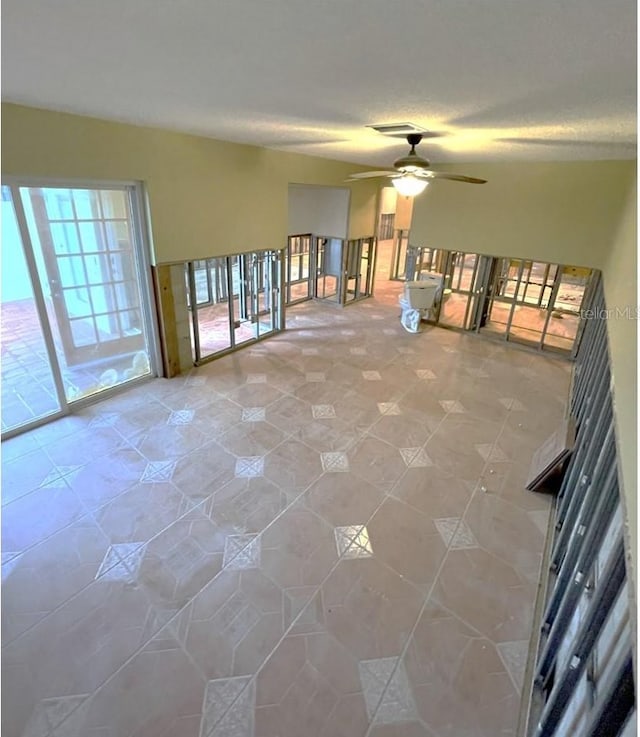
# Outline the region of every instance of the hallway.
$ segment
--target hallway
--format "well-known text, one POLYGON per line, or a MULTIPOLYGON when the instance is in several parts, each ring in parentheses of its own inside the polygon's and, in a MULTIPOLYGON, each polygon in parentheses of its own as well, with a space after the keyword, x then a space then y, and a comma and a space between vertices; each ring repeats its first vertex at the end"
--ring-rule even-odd
POLYGON ((156 379, 79 413, 3 443, 3 736, 16 737, 503 737, 516 735, 520 694, 549 509, 549 498, 523 490, 532 454, 563 417, 571 364, 469 335, 426 326, 420 335, 408 335, 399 324, 397 302, 400 283, 382 282, 374 298, 344 308, 307 302, 287 310, 287 331, 174 379, 156 379))

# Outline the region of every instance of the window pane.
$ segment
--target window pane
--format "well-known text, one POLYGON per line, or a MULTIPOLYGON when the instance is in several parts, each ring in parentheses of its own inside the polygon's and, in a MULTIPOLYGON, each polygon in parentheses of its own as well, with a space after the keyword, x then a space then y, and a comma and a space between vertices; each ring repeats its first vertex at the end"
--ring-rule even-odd
POLYGON ((105 251, 107 247, 101 222, 80 222, 79 228, 82 245, 82 250, 86 253, 100 251, 105 251))
POLYGON ((62 292, 67 313, 69 317, 82 317, 91 315, 91 305, 89 299, 89 291, 85 288, 79 288, 77 289, 66 289, 62 292))
POLYGON ((82 257, 63 257, 59 258, 57 263, 60 276, 60 282, 63 287, 74 287, 80 285, 84 285, 85 281, 85 276, 83 266, 83 261, 82 257))
POLYGON ((135 279, 135 273, 133 263, 130 254, 123 252, 121 253, 111 253, 110 256, 111 271, 113 280, 118 281, 131 280, 135 279))
POLYGON ((34 190, 34 193, 42 192, 44 198, 47 216, 52 220, 73 220, 73 209, 72 205, 71 194, 68 189, 43 189, 39 190, 34 190))
POLYGON ((108 282, 111 278, 108 259, 106 255, 93 255, 89 256, 85 256, 84 261, 88 279, 88 283, 93 284, 108 282))
POLYGON ((117 340, 120 336, 120 326, 117 314, 110 314, 108 315, 100 315, 95 318, 98 331, 98 335, 100 342, 105 342, 117 340))
POLYGON ((80 245, 75 223, 57 223, 51 225, 51 237, 53 241, 55 252, 61 255, 80 252, 80 245))
POLYGON ((130 237, 128 226, 126 222, 114 221, 105 221, 104 226, 105 226, 106 238, 109 249, 115 251, 121 249, 127 250, 131 248, 130 237))
POLYGON ((96 314, 114 311, 116 307, 115 297, 112 285, 107 284, 102 285, 90 288, 91 298, 93 305, 93 310, 96 314))
POLYGON ((137 310, 130 310, 118 313, 124 333, 128 335, 137 335, 141 333, 142 326, 141 313, 137 310))
POLYGON ((100 193, 104 219, 110 219, 114 218, 123 219, 128 219, 127 195, 124 191, 116 190, 102 190, 100 193))
POLYGON ((75 207, 76 219, 97 219, 101 217, 97 192, 90 190, 73 190, 73 200, 75 207))
POLYGON ((117 308, 120 310, 139 306, 137 291, 133 282, 122 282, 114 285, 117 301, 117 308))
POLYGON ((70 325, 74 346, 79 347, 92 345, 96 342, 97 338, 92 319, 87 319, 77 320, 70 320, 70 325))

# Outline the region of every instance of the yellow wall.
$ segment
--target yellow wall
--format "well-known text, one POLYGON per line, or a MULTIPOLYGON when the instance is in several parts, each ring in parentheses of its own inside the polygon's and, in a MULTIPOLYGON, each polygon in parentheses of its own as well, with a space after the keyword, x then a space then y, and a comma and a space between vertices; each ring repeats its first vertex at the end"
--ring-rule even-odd
POLYGON ((637 584, 637 363, 637 318, 626 319, 624 311, 628 306, 634 311, 638 306, 637 261, 637 194, 635 186, 629 195, 621 222, 604 264, 604 285, 607 308, 615 311, 607 324, 612 365, 613 387, 617 440, 629 531, 629 545, 632 561, 634 580, 637 584))
POLYGON ((415 198, 410 240, 411 244, 495 255, 531 258, 550 262, 581 265, 601 268, 618 225, 627 193, 635 177, 635 161, 524 163, 477 163, 438 168, 488 179, 487 184, 473 185, 441 180, 431 183, 425 193, 415 198))
MULTIPOLYGON (((350 164, 199 137, 3 103, 2 108, 2 175, 48 178, 144 181, 148 192, 154 247, 154 263, 192 259, 265 248, 281 248, 286 244, 288 183, 348 186, 344 181, 350 173, 364 169, 350 164)), ((349 237, 369 236, 375 232, 378 182, 357 182, 352 188, 350 212, 349 237)))

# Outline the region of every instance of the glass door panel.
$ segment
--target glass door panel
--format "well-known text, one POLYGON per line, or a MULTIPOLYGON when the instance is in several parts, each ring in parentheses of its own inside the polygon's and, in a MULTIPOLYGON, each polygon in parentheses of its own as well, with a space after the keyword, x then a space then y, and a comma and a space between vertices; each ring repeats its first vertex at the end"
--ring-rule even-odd
POLYGON ((517 304, 513 311, 509 333, 509 340, 515 342, 523 343, 527 345, 534 346, 539 345, 545 322, 545 312, 533 307, 517 304))
POLYGON ((461 252, 440 252, 436 254, 428 253, 425 248, 425 253, 421 255, 420 272, 425 271, 443 274, 443 292, 437 317, 437 323, 448 327, 467 328, 474 302, 472 291, 472 287, 477 269, 477 263, 475 254, 468 254, 461 252))
POLYGON ((472 287, 473 296, 470 306, 468 329, 476 332, 485 325, 490 307, 491 297, 491 290, 494 285, 493 277, 496 267, 497 260, 489 256, 481 255, 477 255, 476 266, 476 272, 472 282, 472 287))
POLYGON ((188 288, 188 305, 192 313, 191 328, 192 353, 196 364, 281 329, 282 317, 282 280, 281 271, 283 251, 259 251, 251 253, 205 259, 212 299, 210 304, 199 305, 191 296, 198 293, 197 273, 202 269, 201 261, 186 262, 185 271, 188 288))
POLYGON ((148 330, 145 323, 142 290, 143 273, 136 241, 131 198, 132 188, 106 189, 81 189, 21 187, 20 193, 55 345, 58 362, 62 373, 66 398, 69 402, 94 395, 108 388, 151 373, 151 365, 148 330))
POLYGON ((316 243, 316 272, 314 294, 319 299, 325 299, 336 302, 340 301, 341 278, 343 270, 343 254, 344 240, 337 238, 330 238, 318 236, 316 243))
MULTIPOLYGON (((211 304, 213 300, 212 297, 212 288, 210 271, 208 267, 208 260, 198 260, 193 262, 194 275, 195 301, 198 306, 211 304)), ((190 295, 190 291, 187 293, 190 295)))
POLYGON ((266 327, 270 322, 270 306, 269 299, 270 287, 269 283, 270 279, 270 273, 265 267, 265 262, 268 257, 265 252, 249 254, 244 255, 251 272, 251 278, 250 283, 252 287, 248 295, 251 305, 251 311, 256 331, 256 338, 263 332, 266 332, 266 327), (266 318, 264 325, 265 329, 261 330, 263 318, 266 318))
POLYGON ((254 313, 257 317, 257 323, 258 335, 261 337, 277 329, 278 325, 276 304, 279 287, 279 266, 280 262, 277 253, 270 251, 263 251, 254 255, 254 284, 256 290, 254 296, 254 313))
MULTIPOLYGON (((273 331, 278 331, 284 328, 284 306, 283 275, 283 265, 282 261, 285 256, 285 250, 272 252, 271 260, 272 286, 271 302, 272 322, 272 327, 273 331)), ((309 274, 308 283, 309 292, 311 295, 311 281, 309 261, 309 254, 307 254, 307 270, 309 274)))
POLYGON ((546 307, 552 291, 553 277, 559 267, 555 265, 529 261, 523 261, 520 269, 521 277, 518 282, 513 288, 514 301, 510 315, 510 321, 507 340, 531 346, 539 346, 546 322, 546 307))
POLYGON ((549 306, 544 343, 544 348, 566 351, 571 350, 577 336, 580 323, 580 311, 588 283, 591 276, 591 270, 587 268, 565 266, 558 268, 557 282, 552 302, 549 306))
POLYGON ((497 258, 492 260, 488 278, 488 285, 485 293, 481 319, 478 328, 488 333, 503 337, 507 335, 513 300, 513 286, 511 278, 513 269, 517 274, 517 269, 509 259, 497 258))
POLYGON ((375 275, 377 270, 378 244, 377 240, 373 237, 369 237, 361 239, 361 261, 360 268, 362 277, 361 286, 362 296, 367 297, 373 294, 375 275))
POLYGON ((522 297, 522 301, 528 304, 542 308, 546 308, 550 297, 553 284, 558 269, 557 265, 553 264, 538 262, 532 262, 528 272, 527 279, 524 285, 522 297))
POLYGON ((60 412, 62 408, 57 389, 48 348, 15 211, 10 188, 2 186, 2 287, 1 334, 2 354, 1 370, 2 386, 2 433, 7 432, 60 412))
POLYGON ((312 280, 311 265, 313 236, 308 234, 289 236, 286 253, 286 304, 292 304, 312 298, 312 280))
POLYGON ((193 319, 191 325, 193 351, 195 363, 211 355, 231 348, 231 319, 229 311, 227 257, 221 257, 191 262, 187 265, 189 305, 192 312, 193 319), (202 291, 203 271, 208 275, 211 299, 210 303, 199 304, 197 294, 202 291), (189 281, 189 269, 193 269, 193 282, 189 281), (192 295, 195 291, 196 297, 195 306, 191 306, 194 301, 192 295), (206 265, 203 270, 202 263, 206 265))
POLYGON ((473 283, 476 270, 477 255, 472 253, 460 253, 458 262, 456 279, 453 288, 457 291, 466 292, 470 291, 473 283))
POLYGON ((361 272, 362 245, 361 240, 344 240, 342 248, 344 252, 344 270, 342 273, 342 291, 341 304, 345 304, 349 302, 354 301, 361 296, 361 283, 362 279, 361 272))
POLYGON ((254 278, 252 264, 252 254, 239 254, 229 258, 232 278, 232 287, 231 291, 232 301, 232 311, 234 346, 257 338, 256 320, 253 309, 255 305, 254 292, 254 278))

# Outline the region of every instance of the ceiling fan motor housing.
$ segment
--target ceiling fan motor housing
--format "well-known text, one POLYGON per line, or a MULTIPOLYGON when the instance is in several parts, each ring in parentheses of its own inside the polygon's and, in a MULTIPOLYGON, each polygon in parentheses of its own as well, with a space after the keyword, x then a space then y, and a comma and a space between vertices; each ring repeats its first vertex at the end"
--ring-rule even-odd
POLYGON ((430 170, 430 162, 416 153, 415 148, 423 138, 423 133, 410 133, 407 137, 407 142, 412 146, 408 154, 394 162, 394 170, 361 172, 352 175, 350 181, 379 177, 386 177, 391 178, 394 185, 398 189, 399 182, 420 182, 422 186, 419 191, 407 192, 407 196, 412 196, 423 190, 426 185, 427 180, 438 179, 444 179, 474 184, 484 184, 486 180, 453 173, 430 170))
POLYGON ((411 147, 410 153, 394 162, 394 166, 397 170, 410 173, 411 172, 428 168, 431 164, 428 160, 421 157, 415 152, 415 146, 419 144, 422 139, 422 134, 416 133, 412 133, 407 136, 407 140, 411 147))

